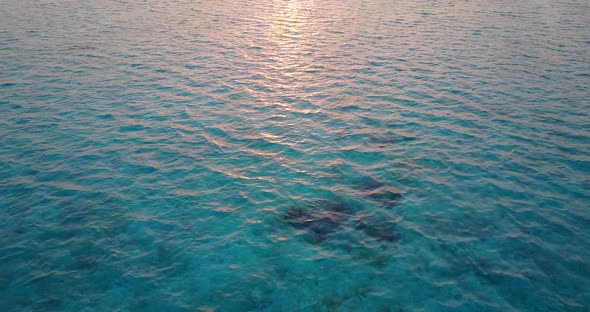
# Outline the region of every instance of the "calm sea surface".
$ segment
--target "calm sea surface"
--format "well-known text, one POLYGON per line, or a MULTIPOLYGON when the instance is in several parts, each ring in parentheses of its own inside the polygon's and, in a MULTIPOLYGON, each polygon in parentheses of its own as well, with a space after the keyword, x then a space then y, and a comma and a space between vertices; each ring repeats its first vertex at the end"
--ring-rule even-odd
POLYGON ((62 1, 0 0, 0 311, 590 311, 590 2, 582 0, 464 1, 328 0, 130 1, 62 1))

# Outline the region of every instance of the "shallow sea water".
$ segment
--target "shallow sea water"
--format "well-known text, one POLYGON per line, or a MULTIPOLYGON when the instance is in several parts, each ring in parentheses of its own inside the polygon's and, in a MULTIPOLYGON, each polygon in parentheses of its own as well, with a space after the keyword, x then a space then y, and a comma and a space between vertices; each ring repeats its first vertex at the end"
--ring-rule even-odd
POLYGON ((0 311, 589 311, 590 291, 590 1, 498 1, 273 0, 217 1, 58 1, 0 1, 0 311))

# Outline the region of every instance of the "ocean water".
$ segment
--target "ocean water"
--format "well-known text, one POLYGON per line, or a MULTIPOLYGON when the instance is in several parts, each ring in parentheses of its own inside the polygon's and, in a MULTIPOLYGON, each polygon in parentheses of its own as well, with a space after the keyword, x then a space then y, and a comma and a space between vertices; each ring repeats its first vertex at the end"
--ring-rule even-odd
POLYGON ((590 311, 590 2, 582 0, 464 1, 328 0, 128 1, 60 1, 2 0, 0 4, 0 311, 590 311))

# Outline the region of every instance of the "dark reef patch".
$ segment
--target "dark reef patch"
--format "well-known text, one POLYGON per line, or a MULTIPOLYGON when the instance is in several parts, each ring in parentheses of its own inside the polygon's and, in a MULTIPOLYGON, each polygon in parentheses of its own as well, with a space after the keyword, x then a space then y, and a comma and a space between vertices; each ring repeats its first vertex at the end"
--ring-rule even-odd
POLYGON ((354 189, 359 191, 370 200, 377 203, 386 208, 390 209, 396 206, 398 201, 402 196, 402 192, 398 189, 390 186, 386 186, 386 184, 371 177, 365 177, 352 184, 354 189))
POLYGON ((384 147, 387 145, 398 144, 400 143, 413 141, 417 139, 416 137, 396 135, 394 134, 387 134, 385 135, 373 135, 369 136, 368 141, 371 144, 375 144, 384 147))
POLYGON ((396 206, 398 201, 402 196, 401 192, 398 190, 389 188, 382 188, 369 193, 367 196, 369 199, 381 205, 386 208, 390 209, 396 206))
POLYGON ((386 184, 382 182, 375 179, 371 177, 366 176, 359 180, 354 183, 353 184, 353 189, 365 192, 374 190, 384 186, 386 184))
POLYGON ((317 211, 328 211, 337 213, 341 213, 350 215, 356 213, 359 209, 351 204, 340 199, 321 199, 315 201, 311 203, 310 208, 317 211))
POLYGON ((341 226, 347 222, 350 217, 355 211, 354 207, 341 201, 323 200, 318 200, 308 207, 292 207, 287 210, 283 216, 283 221, 296 229, 307 231, 305 239, 313 243, 319 243, 325 240, 331 234, 337 230, 341 226))
POLYGON ((363 231, 366 235, 375 239, 380 242, 391 243, 395 242, 399 240, 399 236, 395 233, 394 224, 395 223, 382 220, 358 219, 356 221, 355 228, 363 231))
MULTIPOLYGON (((282 221, 303 234, 303 238, 308 242, 314 244, 322 243, 337 233, 348 235, 345 231, 352 229, 355 231, 360 231, 364 235, 374 239, 379 242, 389 244, 396 242, 400 239, 394 228, 396 222, 384 215, 380 217, 372 216, 363 216, 362 210, 358 209, 354 206, 343 201, 325 199, 316 201, 306 206, 294 206, 286 210, 282 217, 282 221)), ((394 195, 387 195, 384 201, 391 200, 388 196, 397 197, 394 195)), ((358 242, 353 244, 358 246, 358 242)))

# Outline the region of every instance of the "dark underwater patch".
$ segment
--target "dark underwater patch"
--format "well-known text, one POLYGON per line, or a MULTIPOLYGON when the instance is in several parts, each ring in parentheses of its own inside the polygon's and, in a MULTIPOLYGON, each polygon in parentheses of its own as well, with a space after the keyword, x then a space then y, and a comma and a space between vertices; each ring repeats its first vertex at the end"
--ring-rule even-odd
POLYGON ((364 232, 368 236, 375 239, 380 242, 391 243, 395 242, 399 240, 399 236, 396 234, 393 223, 381 220, 360 219, 356 221, 355 228, 364 232))
POLYGON ((313 243, 319 243, 327 239, 333 233, 339 229, 342 225, 346 223, 354 211, 353 207, 345 203, 336 201, 326 200, 321 200, 315 202, 307 207, 292 207, 287 210, 283 216, 283 221, 296 229, 306 231, 305 239, 313 243))
POLYGON ((322 210, 340 213, 349 214, 354 214, 358 209, 351 204, 339 199, 321 199, 313 202, 310 206, 313 210, 322 210))
MULTIPOLYGON (((394 222, 386 217, 382 218, 372 217, 364 218, 356 213, 360 211, 354 206, 343 201, 335 200, 318 200, 308 205, 294 206, 286 210, 282 217, 282 221, 298 231, 303 231, 303 238, 308 242, 314 244, 322 243, 338 232, 344 229, 344 225, 350 225, 345 229, 349 232, 351 227, 355 230, 363 232, 367 236, 377 240, 382 243, 390 244, 398 241, 399 237, 394 228, 394 222)), ((384 199, 378 198, 383 201, 392 200, 388 197, 393 197, 398 198, 394 195, 386 195, 384 199)))
POLYGON ((386 145, 392 144, 396 144, 413 141, 417 139, 416 137, 397 135, 390 134, 388 135, 373 135, 369 136, 368 142, 372 144, 376 144, 384 147, 386 145))
POLYGON ((95 116, 99 119, 114 119, 114 116, 112 114, 108 113, 109 114, 102 114, 95 116))
POLYGON ((396 206, 398 202, 402 196, 402 192, 398 189, 390 186, 386 186, 386 184, 371 177, 365 177, 353 184, 353 189, 360 191, 365 197, 374 202, 386 208, 390 209, 396 206))
POLYGON ((371 191, 381 187, 385 185, 384 183, 375 179, 371 177, 365 177, 353 183, 353 189, 361 191, 371 191))
POLYGON ((390 209, 396 206, 399 200, 402 196, 401 192, 396 190, 388 189, 379 189, 369 193, 367 196, 369 199, 377 203, 386 208, 390 209))

